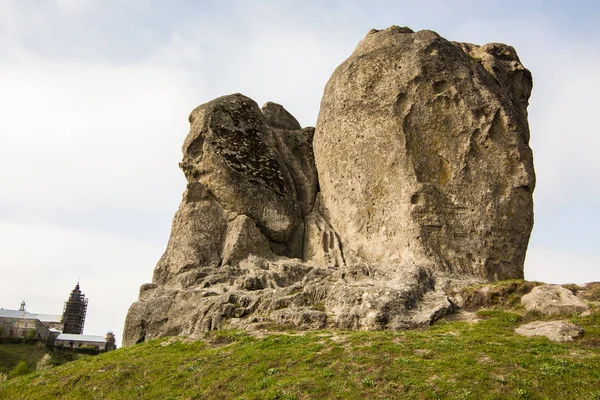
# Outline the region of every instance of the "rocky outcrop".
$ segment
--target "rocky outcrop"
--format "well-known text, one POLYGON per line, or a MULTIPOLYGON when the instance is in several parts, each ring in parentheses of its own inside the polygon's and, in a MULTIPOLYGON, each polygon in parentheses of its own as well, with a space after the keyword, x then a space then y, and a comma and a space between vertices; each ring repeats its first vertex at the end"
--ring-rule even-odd
POLYGON ((532 85, 530 73, 521 64, 513 48, 502 44, 475 45, 450 42, 431 31, 412 32, 409 28, 392 27, 382 31, 373 30, 359 43, 353 54, 336 69, 325 89, 315 133, 314 147, 324 213, 341 239, 346 262, 391 263, 430 265, 439 271, 479 277, 488 280, 522 278, 525 252, 533 221, 532 193, 535 183, 526 108, 532 85))
POLYGON ((537 311, 543 314, 550 315, 571 314, 584 312, 588 310, 588 306, 569 290, 559 285, 543 285, 536 287, 528 294, 522 297, 521 302, 524 307, 527 311, 537 311))
POLYGON ((326 87, 316 128, 304 127, 282 106, 271 102, 261 107, 242 94, 224 96, 197 107, 190 115, 190 129, 183 146, 182 168, 188 183, 174 221, 166 251, 156 266, 152 283, 141 286, 139 300, 130 307, 123 336, 125 345, 164 335, 190 335, 225 327, 252 329, 274 325, 308 329, 331 327, 347 329, 405 329, 429 324, 456 308, 452 297, 464 284, 522 276, 526 245, 533 222, 531 194, 534 188, 532 157, 528 145, 527 102, 531 88, 531 77, 511 47, 499 44, 480 46, 450 42, 431 31, 412 32, 409 28, 392 27, 383 31, 371 31, 349 58, 334 73, 326 87))

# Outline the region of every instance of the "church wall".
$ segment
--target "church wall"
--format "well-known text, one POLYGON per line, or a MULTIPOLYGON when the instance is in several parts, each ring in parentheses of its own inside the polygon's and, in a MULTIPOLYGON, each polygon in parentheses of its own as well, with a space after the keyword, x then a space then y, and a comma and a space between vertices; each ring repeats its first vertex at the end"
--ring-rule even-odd
POLYGON ((0 338, 25 338, 46 341, 50 336, 50 330, 42 323, 36 319, 13 318, 7 317, 0 317, 0 338), (35 336, 31 338, 30 333, 30 332, 35 331, 35 336))

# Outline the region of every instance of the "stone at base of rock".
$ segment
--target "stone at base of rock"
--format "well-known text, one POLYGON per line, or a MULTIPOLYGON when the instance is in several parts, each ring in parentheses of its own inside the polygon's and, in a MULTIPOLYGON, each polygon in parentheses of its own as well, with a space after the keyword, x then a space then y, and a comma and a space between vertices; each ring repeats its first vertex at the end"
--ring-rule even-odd
POLYGON ((529 337, 536 336, 544 336, 553 341, 558 342, 564 342, 571 341, 575 338, 580 336, 584 333, 583 329, 573 324, 566 321, 535 321, 521 326, 515 329, 515 332, 520 335, 529 337))
POLYGON ((537 311, 547 315, 571 314, 579 312, 584 312, 588 309, 587 305, 578 298, 569 290, 559 285, 544 285, 535 287, 529 294, 522 297, 521 302, 527 311, 537 311))

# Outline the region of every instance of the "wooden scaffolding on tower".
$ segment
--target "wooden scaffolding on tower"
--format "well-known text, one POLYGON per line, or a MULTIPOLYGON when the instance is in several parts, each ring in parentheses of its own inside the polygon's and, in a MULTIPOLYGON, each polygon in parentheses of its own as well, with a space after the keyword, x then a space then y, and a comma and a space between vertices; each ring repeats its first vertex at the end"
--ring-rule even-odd
POLYGON ((88 300, 81 291, 78 282, 75 288, 74 288, 65 304, 62 317, 63 327, 63 333, 74 334, 82 334, 86 316, 88 300))

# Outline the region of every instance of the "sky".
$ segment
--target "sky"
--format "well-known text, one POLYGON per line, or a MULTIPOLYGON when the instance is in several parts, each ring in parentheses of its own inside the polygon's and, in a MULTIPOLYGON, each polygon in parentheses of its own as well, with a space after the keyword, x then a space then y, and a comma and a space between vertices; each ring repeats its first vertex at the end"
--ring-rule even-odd
POLYGON ((240 91, 260 104, 271 101, 282 104, 305 126, 314 126, 325 84, 333 72, 371 28, 383 29, 391 25, 434 30, 448 39, 479 44, 502 41, 515 47, 523 64, 533 72, 534 86, 528 109, 537 180, 534 196, 535 222, 525 265, 525 279, 556 283, 600 281, 600 173, 598 113, 600 86, 600 3, 593 1, 338 1, 319 1, 49 0, 0 0, 0 308, 17 309, 24 298, 29 312, 61 314, 65 300, 78 281, 89 299, 85 334, 100 334, 114 330, 119 344, 127 309, 137 298, 140 285, 151 281, 153 269, 166 246, 172 219, 185 188, 185 179, 177 165, 181 158, 181 146, 189 128, 187 117, 193 108, 216 97, 240 91))

